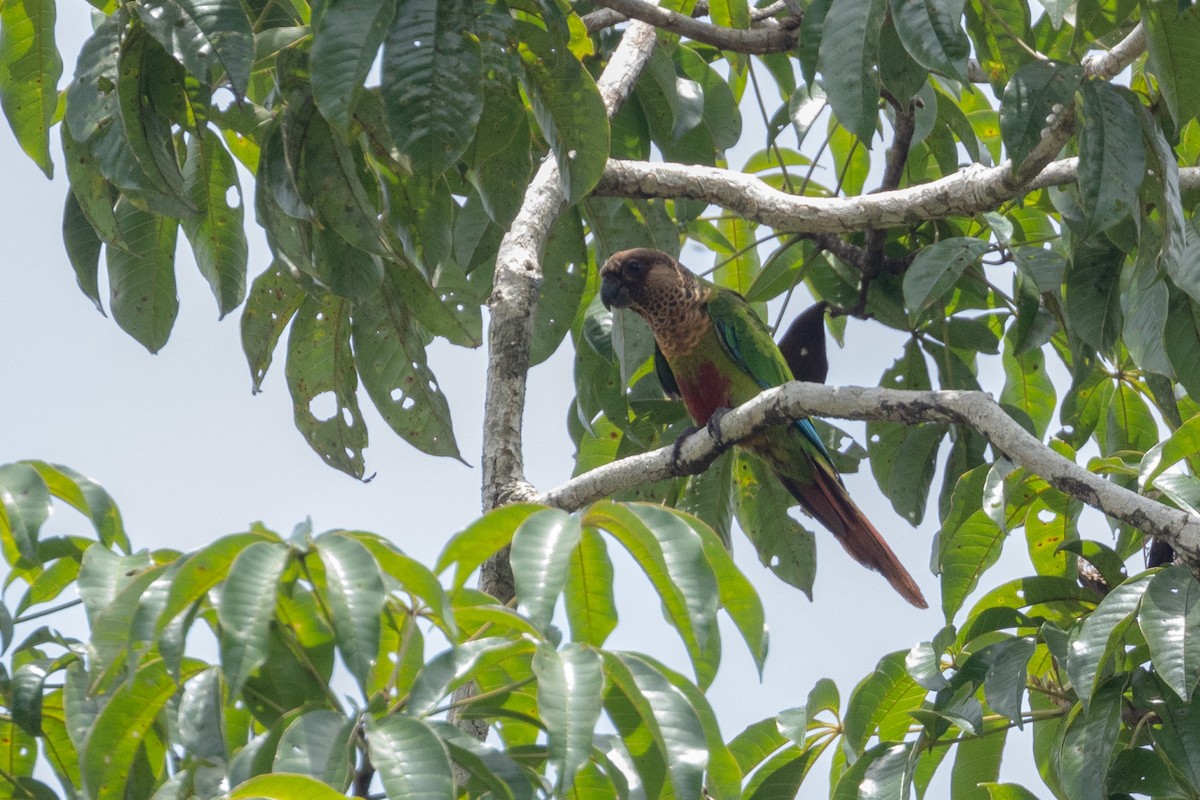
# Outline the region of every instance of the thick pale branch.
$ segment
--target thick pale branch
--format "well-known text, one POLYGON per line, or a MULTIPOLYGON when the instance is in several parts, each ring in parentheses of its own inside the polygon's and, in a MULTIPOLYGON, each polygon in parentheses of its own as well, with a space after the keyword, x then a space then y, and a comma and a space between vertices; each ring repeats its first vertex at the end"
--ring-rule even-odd
MULTIPOLYGON (((884 420, 910 424, 929 422, 955 423, 976 429, 1014 463, 1038 475, 1063 492, 1146 533, 1170 543, 1189 564, 1200 564, 1200 519, 1164 505, 1112 483, 1066 459, 1044 445, 1013 420, 986 393, 950 391, 914 392, 882 388, 832 387, 817 384, 794 382, 767 391, 721 418, 720 433, 725 441, 737 441, 786 421, 808 415, 847 419, 884 420)), ((673 476, 672 447, 667 447, 594 469, 534 499, 541 502, 572 510, 612 493, 673 476)), ((680 467, 687 473, 700 472, 719 454, 708 431, 702 428, 680 446, 680 467)))
MULTIPOLYGON (((558 166, 551 157, 544 161, 527 190, 521 208, 499 247, 492 294, 489 300, 489 357, 484 414, 483 449, 483 510, 526 497, 532 490, 524 481, 522 445, 522 423, 533 324, 541 278, 540 257, 550 229, 567 202, 560 185, 558 166)), ((610 118, 629 95, 655 44, 654 27, 640 23, 631 25, 597 83, 610 118)))
MULTIPOLYGON (((975 165, 928 184, 874 194, 844 198, 798 196, 781 192, 753 176, 726 169, 681 164, 610 160, 596 192, 603 195, 648 198, 686 198, 704 201, 781 232, 841 234, 869 229, 902 226, 950 216, 961 216, 997 209, 1002 203, 1034 189, 1075 182, 1078 159, 1070 158, 1052 163, 1023 185, 1011 185, 1009 164, 989 169, 975 165)), ((1185 189, 1200 188, 1200 167, 1180 168, 1181 186, 1185 189)))
MULTIPOLYGON (((786 194, 745 173, 703 166, 610 160, 596 193, 627 197, 689 198, 707 202, 782 232, 841 234, 869 229, 902 226, 950 216, 968 215, 996 209, 999 205, 1033 189, 1076 180, 1076 159, 1053 162, 1073 131, 1074 115, 1071 111, 1053 122, 1037 147, 1016 168, 1009 160, 993 168, 971 165, 954 174, 926 184, 856 197, 809 197, 786 194)), ((1129 36, 1108 52, 1086 59, 1083 66, 1088 77, 1110 78, 1126 66, 1144 50, 1145 40, 1140 23, 1129 36)), ((1181 181, 1189 187, 1200 184, 1200 168, 1181 169, 1181 181)))

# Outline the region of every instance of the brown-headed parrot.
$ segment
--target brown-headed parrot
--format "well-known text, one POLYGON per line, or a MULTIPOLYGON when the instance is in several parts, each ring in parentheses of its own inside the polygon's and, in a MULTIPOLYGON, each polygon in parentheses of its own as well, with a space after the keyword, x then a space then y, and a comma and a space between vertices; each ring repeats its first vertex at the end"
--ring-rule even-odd
MULTIPOLYGON (((808 352, 789 341, 795 328, 823 324, 823 308, 798 320, 783 342, 791 357, 785 357, 756 313, 739 294, 699 279, 666 253, 644 247, 615 253, 601 268, 601 300, 607 308, 629 308, 646 321, 656 341, 655 368, 665 391, 681 398, 696 425, 706 425, 716 412, 743 404, 765 389, 793 380, 793 363, 803 379, 823 380, 826 365, 823 352, 808 352)), ((765 462, 806 511, 831 531, 854 559, 881 574, 910 603, 923 609, 928 606, 918 586, 876 529, 848 495, 825 446, 810 420, 802 419, 744 440, 739 444, 765 462)))

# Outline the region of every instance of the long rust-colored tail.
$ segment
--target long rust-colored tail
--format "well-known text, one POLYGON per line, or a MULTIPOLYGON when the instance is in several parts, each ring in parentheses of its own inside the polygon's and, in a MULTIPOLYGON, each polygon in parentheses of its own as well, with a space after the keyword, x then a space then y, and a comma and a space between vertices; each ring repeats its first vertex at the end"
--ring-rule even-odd
POLYGON ((834 534, 847 552, 859 563, 882 574, 895 590, 915 607, 926 609, 928 605, 919 587, 877 530, 849 496, 835 474, 816 467, 813 471, 814 482, 804 487, 782 475, 778 475, 784 485, 809 513, 834 534))

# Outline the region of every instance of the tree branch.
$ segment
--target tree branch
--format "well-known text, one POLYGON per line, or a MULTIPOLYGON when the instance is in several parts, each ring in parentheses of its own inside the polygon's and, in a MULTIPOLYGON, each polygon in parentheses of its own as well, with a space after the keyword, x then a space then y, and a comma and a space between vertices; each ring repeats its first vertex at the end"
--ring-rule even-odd
MULTIPOLYGON (((610 160, 595 193, 614 196, 648 198, 686 198, 704 201, 783 232, 808 233, 841 233, 914 224, 932 219, 972 214, 997 208, 1000 204, 1036 188, 1075 181, 1077 161, 1070 159, 1052 163, 1073 131, 1074 111, 1070 108, 1051 124, 1040 143, 1018 167, 1008 161, 990 169, 976 163, 941 179, 922 185, 857 197, 811 197, 788 194, 744 173, 704 166, 617 160, 610 160)), ((1088 77, 1108 79, 1123 69, 1144 50, 1145 39, 1141 24, 1109 52, 1085 59, 1083 67, 1088 77)), ((1180 169, 1181 183, 1186 189, 1200 185, 1200 168, 1180 169)))
MULTIPOLYGON (((793 382, 766 391, 722 417, 719 432, 724 441, 737 441, 790 420, 809 415, 860 420, 883 420, 909 424, 928 422, 956 423, 976 429, 1012 462, 1047 480, 1051 485, 1110 516, 1171 544, 1189 564, 1200 564, 1200 519, 1118 486, 1060 456, 1022 428, 987 393, 956 391, 907 391, 881 388, 833 387, 810 383, 793 382)), ((537 497, 535 501, 571 510, 619 491, 674 476, 671 445, 658 450, 626 458, 589 471, 537 497)), ((681 444, 679 464, 686 474, 701 472, 719 454, 708 431, 702 428, 681 444)))
MULTIPOLYGON (((526 192, 522 206, 499 247, 492 294, 489 300, 489 356, 484 413, 483 452, 483 510, 527 497, 533 491, 523 479, 522 424, 533 325, 541 279, 540 257, 551 226, 566 204, 560 183, 558 166, 552 158, 545 159, 526 192)), ((655 44, 655 30, 639 22, 629 27, 597 83, 610 119, 628 97, 655 44)))
POLYGON ((790 16, 776 22, 772 20, 763 20, 760 27, 745 29, 728 28, 710 23, 639 0, 597 0, 597 3, 625 17, 638 20, 658 28, 729 51, 759 55, 788 51, 797 45, 800 21, 798 17, 790 16))

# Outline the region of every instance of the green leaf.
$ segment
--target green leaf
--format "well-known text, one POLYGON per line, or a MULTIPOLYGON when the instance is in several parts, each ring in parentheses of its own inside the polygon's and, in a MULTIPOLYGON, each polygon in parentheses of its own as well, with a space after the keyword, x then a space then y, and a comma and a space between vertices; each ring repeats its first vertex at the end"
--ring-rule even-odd
POLYGON ((1141 4, 1143 23, 1145 27, 1148 64, 1157 79, 1157 83, 1177 130, 1181 129, 1200 112, 1200 15, 1196 8, 1160 2, 1146 2, 1141 4))
POLYGON ((233 788, 229 794, 229 800, 257 800, 262 797, 268 800, 344 800, 345 796, 342 792, 336 791, 326 784, 310 776, 294 774, 259 774, 233 788))
POLYGON ((548 757, 558 780, 556 792, 564 797, 570 792, 577 771, 589 758, 594 730, 601 711, 604 682, 601 658, 593 649, 573 643, 559 652, 543 642, 538 647, 533 660, 533 669, 538 678, 537 691, 538 712, 546 727, 548 757))
POLYGON ((1014 168, 1020 165, 1040 141, 1049 117, 1064 114, 1071 104, 1082 79, 1083 71, 1076 65, 1048 63, 1043 61, 1031 61, 1018 69, 1005 87, 1000 109, 1001 136, 1014 168))
POLYGON ((920 685, 924 688, 931 691, 939 691, 946 688, 950 685, 942 674, 941 663, 941 648, 935 648, 931 642, 921 642, 911 648, 905 659, 905 664, 908 674, 920 685))
POLYGON ((199 267, 217 299, 220 317, 224 317, 245 299, 248 247, 244 231, 242 193, 233 159, 217 137, 210 135, 189 137, 184 174, 184 191, 199 213, 181 219, 181 224, 192 246, 199 267))
POLYGON ((1087 216, 1087 229, 1093 233, 1103 231, 1138 211, 1138 195, 1144 176, 1146 149, 1141 134, 1141 124, 1126 97, 1129 90, 1117 87, 1105 81, 1087 80, 1081 86, 1081 102, 1078 109, 1079 145, 1078 185, 1080 198, 1087 216))
POLYGON ((339 650, 350 672, 364 690, 378 653, 381 633, 381 616, 387 599, 382 578, 375 560, 362 544, 349 536, 337 533, 329 533, 317 537, 315 543, 325 570, 328 589, 328 604, 331 611, 339 650))
POLYGON ((461 589, 476 569, 511 540, 516 530, 524 520, 545 506, 528 503, 514 503, 497 508, 484 515, 449 540, 438 557, 434 572, 442 572, 452 564, 457 564, 453 588, 461 589))
POLYGON ((985 783, 981 785, 987 789, 990 800, 1038 800, 1037 796, 1019 784, 1011 783, 985 783))
POLYGON ((244 7, 238 0, 146 0, 134 7, 147 31, 197 79, 206 84, 212 80, 217 66, 238 98, 246 94, 254 58, 254 35, 244 7))
POLYGON ((1076 244, 1065 280, 1065 302, 1069 330, 1085 342, 1100 351, 1107 352, 1112 348, 1122 328, 1120 288, 1120 276, 1125 254, 1120 248, 1105 239, 1097 237, 1076 244))
POLYGON ((349 301, 331 294, 320 298, 309 295, 304 300, 291 326, 285 372, 292 398, 295 423, 310 445, 329 465, 360 479, 364 471, 362 451, 367 443, 367 434, 356 396, 357 383, 354 358, 350 345, 349 301))
POLYGON ((0 104, 20 146, 50 179, 54 175, 49 146, 49 132, 58 103, 57 86, 63 65, 55 40, 56 5, 54 0, 11 0, 0 6, 0 104))
POLYGON ((905 47, 915 60, 925 68, 962 82, 966 73, 970 44, 961 26, 961 0, 927 0, 923 2, 906 2, 902 0, 890 0, 889 5, 896 30, 905 47))
POLYGON ((579 216, 577 210, 568 210, 559 216, 551 230, 542 261, 542 280, 531 344, 530 362, 532 367, 549 358, 557 349, 569 330, 579 308, 587 283, 587 265, 588 257, 579 216))
POLYGON ((140 210, 123 197, 116 205, 116 219, 121 238, 128 249, 106 248, 107 267, 111 292, 110 307, 117 324, 152 353, 157 353, 167 342, 178 311, 174 264, 177 229, 176 220, 140 210))
POLYGON ((1025 0, 970 0, 965 4, 966 18, 966 28, 973 42, 976 58, 996 94, 1000 94, 1012 74, 1022 65, 1033 59, 1027 48, 1021 43, 1029 37, 1031 12, 1025 0))
POLYGON ((1126 631, 1134 621, 1153 573, 1143 573, 1112 589, 1084 621, 1082 626, 1070 637, 1066 668, 1076 692, 1086 707, 1090 702, 1096 682, 1102 669, 1121 645, 1126 631))
POLYGON ((571 52, 548 33, 528 23, 519 22, 517 27, 520 38, 519 52, 525 69, 524 74, 526 85, 538 124, 553 150, 560 172, 560 182, 567 201, 572 204, 583 198, 598 182, 606 165, 609 149, 609 126, 604 105, 593 79, 571 52))
MULTIPOLYGON (((1054 385, 1046 371, 1044 354, 1041 349, 1029 350, 1017 356, 1014 352, 1014 342, 1011 337, 1006 336, 1002 353, 1002 363, 1006 378, 1000 397, 1000 405, 1022 412, 1032 425, 1031 433, 1040 438, 1044 436, 1053 415, 1056 401, 1054 385)), ((1017 422, 1022 421, 1018 415, 1017 422)))
POLYGON ((64 120, 69 129, 70 138, 79 143, 87 142, 99 129, 117 124, 119 113, 116 89, 118 77, 118 58, 120 50, 120 37, 124 24, 123 16, 115 15, 103 20, 84 43, 77 58, 73 81, 67 89, 67 109, 64 120))
POLYGON ((754 545, 761 564, 769 568, 780 579, 802 591, 811 599, 816 567, 816 551, 814 535, 789 516, 787 511, 795 501, 763 463, 752 455, 739 448, 733 455, 733 471, 737 518, 740 526, 754 545))
MULTIPOLYGON (((473 9, 467 0, 400 0, 384 45, 382 63, 383 104, 386 123, 400 152, 409 156, 416 172, 431 176, 443 172, 464 154, 483 107, 482 65, 479 42, 474 34, 473 9)), ((566 57, 574 60, 567 50, 566 57)))
POLYGON ((1126 676, 1116 675, 1097 688, 1085 712, 1074 717, 1064 732, 1058 760, 1062 788, 1066 796, 1083 800, 1105 800, 1109 795, 1105 788, 1105 781, 1121 727, 1122 697, 1126 676))
POLYGON ((714 677, 720 648, 713 649, 719 641, 716 620, 718 590, 714 574, 706 559, 698 534, 681 518, 659 506, 637 503, 619 504, 604 500, 589 509, 583 521, 585 525, 603 528, 625 547, 649 579, 662 600, 665 614, 683 640, 700 685, 705 688, 714 677))
MULTIPOLYGON (((628 743, 636 730, 642 729, 641 742, 656 750, 675 797, 700 797, 704 770, 709 756, 702 723, 686 696, 650 664, 633 654, 603 653, 608 688, 604 705, 617 729, 628 743)), ((647 782, 651 776, 640 770, 647 782)), ((656 777, 661 781, 662 771, 656 777)))
POLYGON ((1185 702, 1189 702, 1200 677, 1200 585, 1186 566, 1175 565, 1166 568, 1150 580, 1137 618, 1150 650, 1150 656, 1156 670, 1163 680, 1185 702))
POLYGON ((589 528, 582 531, 579 543, 570 557, 563 593, 565 610, 572 640, 601 647, 617 625, 617 609, 615 603, 613 579, 614 573, 604 540, 595 530, 589 528))
POLYGON ((909 310, 910 321, 914 322, 928 309, 949 292, 965 270, 980 259, 992 247, 988 242, 972 237, 955 237, 936 242, 920 251, 904 274, 903 283, 904 301, 909 310))
MULTIPOLYGON (((142 748, 152 746, 151 741, 157 738, 154 729, 160 712, 179 689, 161 660, 152 660, 142 665, 134 675, 116 690, 95 719, 82 746, 81 771, 83 790, 87 796, 96 800, 118 800, 126 797, 126 789, 135 777, 134 763, 142 748)), ((192 662, 181 672, 180 679, 185 681, 203 669, 203 664, 192 662)))
POLYGON ((185 684, 178 702, 179 737, 184 747, 196 758, 223 758, 226 752, 225 735, 222 711, 223 699, 220 667, 212 666, 200 672, 185 684))
POLYGON ((1015 723, 1019 728, 1024 726, 1021 708, 1028 678, 1027 666, 1036 649, 1036 640, 1031 637, 1003 639, 993 646, 993 655, 984 682, 985 694, 989 708, 1015 723))
POLYGON ((10 680, 12 721, 29 734, 40 737, 43 733, 42 724, 42 702, 45 691, 44 684, 52 664, 50 659, 39 658, 22 664, 14 669, 10 680))
POLYGON ((448 403, 427 363, 424 334, 410 312, 398 287, 400 278, 390 277, 381 287, 369 297, 355 304, 352 328, 355 362, 364 387, 372 401, 392 430, 423 452, 462 460, 455 439, 448 403))
POLYGON ((290 555, 287 547, 278 543, 257 542, 244 547, 231 564, 217 604, 217 617, 220 624, 221 661, 230 697, 238 697, 245 680, 266 661, 269 628, 275 612, 277 585, 290 555))
POLYGON ((835 0, 825 16, 819 54, 824 85, 829 101, 838 120, 843 127, 857 136, 864 146, 870 148, 878 125, 880 88, 876 70, 879 52, 880 31, 887 9, 885 0, 835 0))
MULTIPOLYGON (((494 797, 506 800, 534 800, 533 788, 521 767, 505 753, 488 746, 449 723, 431 720, 430 725, 441 738, 448 749, 453 762, 469 772, 473 783, 467 788, 471 793, 490 791, 494 797)), ((580 775, 575 783, 587 785, 587 778, 580 775)))
MULTIPOLYGON (((68 196, 74 196, 82 213, 95 231, 94 235, 106 242, 121 246, 114 210, 117 193, 115 188, 104 176, 94 156, 86 146, 76 141, 71 135, 70 126, 64 123, 60 129, 67 174, 71 189, 68 196)), ((71 247, 70 238, 64 235, 69 251, 71 247)), ((98 302, 98 297, 92 298, 98 302)))
POLYGON ((518 609, 539 629, 546 630, 551 622, 555 606, 567 579, 568 567, 581 536, 580 518, 557 509, 548 508, 530 515, 514 533, 510 557, 518 609))
POLYGON ((377 770, 385 792, 391 798, 418 798, 422 800, 452 800, 455 796, 449 755, 441 739, 422 721, 399 714, 392 714, 380 720, 368 719, 366 736, 371 762, 377 770))
POLYGON ((532 656, 534 645, 531 637, 512 638, 496 636, 468 641, 441 653, 426 663, 411 690, 406 710, 411 715, 426 716, 433 712, 446 694, 464 683, 476 673, 483 671, 484 665, 510 659, 527 660, 532 656))
POLYGON ((903 779, 911 756, 912 743, 896 744, 889 742, 880 742, 861 755, 840 777, 830 794, 831 800, 880 800, 904 797, 903 779))
POLYGON ((337 712, 326 709, 316 709, 302 714, 287 727, 279 741, 272 770, 278 773, 292 773, 308 775, 343 792, 349 786, 356 754, 354 743, 356 721, 337 712))
MULTIPOLYGON (((1165 350, 1165 334, 1169 303, 1169 290, 1165 282, 1150 263, 1137 263, 1122 272, 1120 302, 1123 321, 1122 338, 1133 359, 1142 369, 1169 376, 1174 374, 1165 350)), ((1148 248, 1142 245, 1139 249, 1139 262, 1144 253, 1148 255, 1148 248)))
POLYGON ((362 163, 362 151, 342 142, 319 116, 312 114, 303 126, 303 166, 299 175, 305 198, 316 210, 320 221, 326 228, 317 228, 314 246, 321 244, 320 231, 336 235, 325 239, 325 251, 314 253, 315 275, 334 292, 356 300, 365 300, 374 293, 383 277, 382 265, 375 259, 365 256, 395 257, 385 238, 380 220, 379 188, 376 178, 362 163), (364 253, 357 260, 348 261, 339 238, 364 253))
POLYGON ((251 372, 254 393, 260 391, 268 369, 272 361, 277 342, 299 308, 305 297, 303 289, 298 285, 282 262, 275 260, 252 284, 241 318, 241 341, 251 372))
POLYGON ((310 63, 312 90, 315 103, 330 124, 344 139, 348 138, 352 119, 355 93, 361 88, 384 40, 396 12, 396 0, 334 0, 325 7, 315 25, 310 63))
POLYGON ((1125 581, 1128 576, 1125 571, 1124 560, 1111 548, 1101 543, 1091 540, 1079 540, 1065 542, 1059 547, 1060 551, 1075 553, 1092 564, 1100 573, 1105 582, 1110 586, 1115 586, 1125 581))
POLYGON ((874 671, 856 686, 848 701, 844 722, 844 747, 847 753, 861 755, 869 738, 877 731, 881 741, 901 739, 906 734, 912 719, 907 712, 919 707, 927 692, 919 686, 907 672, 905 667, 906 651, 897 651, 881 657, 874 671))
POLYGON ((22 463, 13 463, 0 466, 0 505, 4 509, 0 519, 0 533, 6 553, 15 548, 21 557, 33 564, 41 564, 38 555, 38 533, 51 513, 51 496, 45 481, 31 465, 22 463))
POLYGON ((93 303, 101 314, 105 313, 100 298, 98 280, 99 261, 102 245, 100 236, 84 213, 74 192, 69 190, 66 196, 62 226, 64 244, 70 261, 75 272, 77 285, 93 303))

